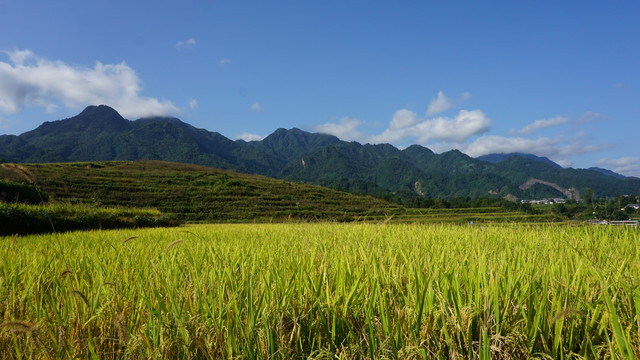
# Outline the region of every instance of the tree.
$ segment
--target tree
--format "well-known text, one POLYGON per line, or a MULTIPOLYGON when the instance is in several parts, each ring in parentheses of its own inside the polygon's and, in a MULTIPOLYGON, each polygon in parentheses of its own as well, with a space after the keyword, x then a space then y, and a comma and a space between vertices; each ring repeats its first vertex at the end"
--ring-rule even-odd
POLYGON ((591 188, 587 187, 583 192, 583 193, 582 197, 584 202, 587 204, 591 204, 593 201, 593 191, 591 188))
POLYGON ((552 211, 556 214, 559 215, 566 216, 568 212, 568 210, 566 206, 562 203, 557 203, 559 204, 555 204, 552 211))

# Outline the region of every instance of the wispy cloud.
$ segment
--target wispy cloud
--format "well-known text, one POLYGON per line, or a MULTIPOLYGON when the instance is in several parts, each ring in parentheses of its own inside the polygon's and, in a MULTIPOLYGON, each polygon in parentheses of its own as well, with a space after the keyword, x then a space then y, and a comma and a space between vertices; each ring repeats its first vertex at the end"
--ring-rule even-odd
POLYGON ((442 91, 439 91, 436 98, 432 99, 427 109, 426 113, 426 117, 433 116, 442 113, 471 98, 471 94, 468 92, 463 92, 456 101, 452 99, 447 97, 442 91))
POLYGON ((188 104, 189 104, 189 108, 192 110, 195 110, 198 106, 198 104, 197 99, 191 99, 188 104))
POLYGON ((324 124, 315 126, 314 130, 320 133, 333 135, 344 140, 349 140, 367 142, 367 136, 361 133, 357 128, 362 124, 359 120, 347 117, 343 117, 337 122, 328 122, 324 124))
POLYGON ((176 49, 189 49, 193 48, 196 44, 196 40, 193 38, 189 38, 189 39, 182 41, 178 41, 175 45, 176 49))
POLYGON ((219 60, 219 64, 222 65, 230 64, 231 62, 232 61, 228 58, 223 58, 219 60))
POLYGON ((453 102, 448 98, 447 98, 442 91, 439 91, 436 98, 432 99, 427 109, 426 116, 432 116, 443 112, 449 109, 453 106, 453 102))
POLYGON ((248 133, 242 133, 242 134, 236 137, 235 140, 243 140, 248 142, 251 141, 259 141, 265 138, 267 136, 254 134, 248 133))
POLYGON ((520 129, 512 129, 507 133, 511 136, 518 135, 530 135, 544 129, 570 124, 585 124, 596 120, 600 120, 604 118, 601 114, 590 112, 585 112, 581 117, 577 119, 565 116, 557 116, 550 118, 536 120, 520 129))
POLYGON ((0 112, 10 115, 21 110, 26 106, 34 106, 53 111, 60 106, 75 109, 92 104, 107 104, 117 109, 123 116, 132 118, 159 115, 171 115, 179 113, 179 109, 171 102, 141 95, 141 81, 134 70, 124 62, 117 64, 104 64, 97 61, 93 67, 84 67, 72 66, 58 60, 54 61, 38 57, 29 50, 15 50, 7 53, 10 59, 9 63, 0 61, 0 112))
POLYGON ((533 133, 539 130, 564 124, 568 123, 572 120, 570 118, 562 116, 557 116, 552 118, 548 119, 535 120, 534 122, 526 126, 519 130, 512 129, 509 131, 509 135, 528 135, 533 133))
POLYGON ((251 111, 259 113, 260 112, 262 112, 262 109, 259 103, 258 102, 254 102, 250 107, 251 111))
POLYGON ((631 176, 640 177, 640 157, 623 157, 616 159, 606 159, 606 158, 596 161, 596 165, 601 166, 605 166, 612 167, 613 171, 624 175, 631 176))
POLYGON ((23 50, 15 50, 11 52, 7 51, 4 52, 9 56, 9 57, 12 62, 16 65, 22 65, 29 59, 34 57, 34 56, 33 52, 27 49, 23 50))
POLYGON ((563 166, 570 166, 572 162, 568 159, 572 156, 596 152, 608 149, 610 146, 606 144, 591 144, 584 140, 582 133, 570 138, 556 137, 552 138, 546 137, 541 137, 534 139, 519 137, 508 137, 496 135, 486 135, 479 137, 470 144, 461 144, 459 149, 470 156, 475 157, 493 153, 511 153, 515 152, 528 153, 547 157, 563 166))

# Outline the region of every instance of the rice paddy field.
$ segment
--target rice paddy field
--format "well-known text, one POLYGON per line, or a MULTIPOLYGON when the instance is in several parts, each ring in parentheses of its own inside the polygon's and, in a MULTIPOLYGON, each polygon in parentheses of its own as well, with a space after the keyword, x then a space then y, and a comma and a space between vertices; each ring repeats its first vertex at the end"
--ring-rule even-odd
POLYGON ((560 359, 631 359, 640 357, 640 232, 625 227, 506 224, 475 226, 447 224, 226 224, 147 229, 75 232, 0 238, 0 359, 141 359, 291 359, 502 359, 525 358, 560 359))

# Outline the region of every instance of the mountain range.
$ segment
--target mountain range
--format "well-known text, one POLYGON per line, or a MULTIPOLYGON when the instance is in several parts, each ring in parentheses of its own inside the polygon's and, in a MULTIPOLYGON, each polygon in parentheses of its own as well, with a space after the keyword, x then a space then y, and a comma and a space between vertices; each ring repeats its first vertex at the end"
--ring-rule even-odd
POLYGON ((176 118, 161 117, 145 118, 132 121, 125 119, 112 108, 102 105, 88 107, 78 115, 67 119, 44 123, 35 129, 19 135, 0 135, 0 162, 34 163, 121 160, 160 160, 201 165, 288 180, 315 184, 353 192, 400 198, 501 197, 513 199, 530 199, 552 197, 578 197, 588 186, 598 198, 626 194, 637 194, 640 189, 640 178, 624 176, 601 168, 581 169, 563 168, 549 159, 529 154, 493 154, 474 159, 457 150, 436 154, 427 148, 416 144, 401 150, 389 144, 374 145, 343 141, 332 135, 305 132, 299 129, 278 129, 260 141, 231 140, 218 133, 196 128, 176 118))

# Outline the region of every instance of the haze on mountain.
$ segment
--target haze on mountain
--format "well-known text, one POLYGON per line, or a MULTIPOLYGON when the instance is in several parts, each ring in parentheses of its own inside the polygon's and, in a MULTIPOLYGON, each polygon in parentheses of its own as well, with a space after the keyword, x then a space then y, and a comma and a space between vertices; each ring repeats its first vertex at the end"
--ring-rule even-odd
POLYGON ((401 150, 389 144, 374 145, 343 141, 332 135, 305 132, 299 129, 278 129, 260 141, 231 140, 218 133, 196 128, 176 118, 168 117, 153 117, 129 121, 109 106, 102 105, 88 107, 78 115, 67 119, 43 123, 38 128, 19 135, 0 135, 0 161, 24 163, 124 160, 160 160, 201 165, 332 187, 350 192, 402 198, 503 197, 522 199, 557 197, 578 197, 588 186, 598 196, 611 196, 637 193, 640 188, 640 178, 622 176, 606 169, 581 169, 563 168, 548 159, 529 154, 491 154, 474 159, 456 149, 438 154, 423 146, 413 145, 401 150))

